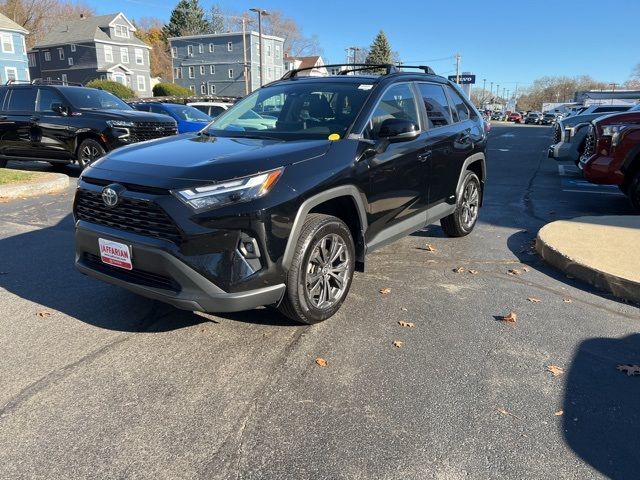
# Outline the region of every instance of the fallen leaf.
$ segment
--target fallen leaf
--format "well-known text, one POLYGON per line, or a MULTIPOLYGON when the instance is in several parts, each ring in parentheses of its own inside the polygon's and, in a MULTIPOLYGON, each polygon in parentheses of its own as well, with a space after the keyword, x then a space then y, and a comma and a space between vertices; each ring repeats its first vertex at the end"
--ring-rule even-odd
POLYGON ((572 303, 572 299, 568 298, 564 298, 563 301, 565 303, 572 303))
POLYGON ((527 300, 528 301, 532 303, 540 303, 541 301, 542 300, 532 297, 528 297, 527 300))
POLYGON ((562 411, 564 410, 561 410, 557 411, 553 414, 556 416, 562 416, 564 412, 562 411))
POLYGON ((629 376, 640 375, 640 365, 619 365, 615 368, 620 371, 624 372, 629 376))
POLYGON ((461 273, 465 272, 465 268, 461 266, 456 267, 458 268, 453 269, 453 272, 457 273, 461 273))
POLYGON ((515 312, 511 311, 510 313, 505 316, 502 317, 501 320, 506 322, 515 323, 517 320, 517 315, 515 312))
POLYGON ((427 243, 424 248, 424 250, 431 252, 434 252, 436 250, 434 246, 432 245, 427 243))
POLYGON ((323 367, 327 367, 328 363, 327 362, 324 358, 319 357, 315 359, 315 362, 318 366, 323 367))
POLYGON ((522 420, 522 418, 504 409, 500 408, 496 408, 497 411, 502 414, 507 416, 511 416, 518 419, 522 420))
POLYGON ((49 311, 45 310, 41 310, 36 313, 37 316, 42 317, 49 317, 53 314, 49 311))
POLYGON ((521 274, 520 270, 516 269, 509 269, 507 273, 510 275, 519 275, 521 274))
POLYGON ((557 377, 563 374, 564 374, 564 369, 555 365, 548 365, 547 367, 547 371, 549 371, 555 377, 557 377))
POLYGON ((523 267, 522 269, 524 272, 528 272, 531 270, 527 267, 523 267))
POLYGON ((403 307, 401 307, 401 311, 407 312, 409 310, 407 308, 403 307))
POLYGON ((415 324, 411 322, 399 321, 398 322, 398 323, 401 327, 414 328, 415 326, 415 324))
POLYGON ((393 341, 393 346, 397 348, 401 348, 403 346, 403 342, 398 340, 393 341))
POLYGON ((391 289, 389 288, 384 288, 380 290, 380 293, 384 295, 386 295, 390 293, 391 291, 391 289))
POLYGON ((467 271, 470 272, 468 273, 475 275, 479 273, 477 270, 471 269, 467 271))

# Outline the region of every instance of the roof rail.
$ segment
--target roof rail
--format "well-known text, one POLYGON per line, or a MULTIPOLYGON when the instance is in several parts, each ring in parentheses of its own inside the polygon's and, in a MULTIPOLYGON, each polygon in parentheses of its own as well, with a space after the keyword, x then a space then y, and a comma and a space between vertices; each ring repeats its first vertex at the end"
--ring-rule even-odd
POLYGON ((353 63, 349 64, 331 64, 301 68, 288 71, 283 75, 281 79, 288 79, 295 78, 299 72, 324 68, 347 67, 345 70, 341 70, 340 74, 345 74, 344 71, 355 71, 373 69, 385 69, 387 74, 398 72, 398 66, 390 64, 360 63, 353 63))
POLYGON ((76 82, 63 81, 58 79, 50 79, 37 78, 32 80, 31 84, 36 85, 52 85, 75 86, 84 86, 82 83, 76 82))
POLYGON ((32 83, 31 82, 27 80, 10 79, 4 84, 6 85, 19 84, 21 83, 28 84, 32 83))

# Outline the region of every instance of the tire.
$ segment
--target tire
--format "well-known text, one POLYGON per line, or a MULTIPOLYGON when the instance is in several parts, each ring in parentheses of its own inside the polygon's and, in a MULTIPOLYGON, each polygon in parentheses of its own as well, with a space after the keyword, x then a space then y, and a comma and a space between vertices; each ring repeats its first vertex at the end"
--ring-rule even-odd
POLYGON ((287 288, 279 309, 285 315, 295 321, 306 324, 316 324, 329 318, 337 312, 347 295, 352 281, 355 262, 355 250, 352 235, 346 224, 336 217, 320 214, 310 214, 305 221, 295 249, 295 253, 286 280, 287 288), (324 262, 322 252, 332 257, 338 256, 332 261, 324 262))
POLYGON ((7 165, 8 161, 9 160, 0 158, 0 168, 5 168, 7 165))
POLYGON ((93 139, 85 139, 79 146, 77 152, 77 162, 81 169, 84 169, 93 162, 106 154, 105 148, 97 141, 93 139))
POLYGON ((463 181, 460 196, 457 200, 456 210, 450 215, 441 219, 440 224, 446 235, 450 237, 460 237, 468 235, 474 228, 478 218, 482 186, 479 179, 476 174, 470 171, 466 171, 463 181))
POLYGON ((637 170, 628 186, 626 193, 633 208, 636 213, 640 213, 640 170, 637 170))

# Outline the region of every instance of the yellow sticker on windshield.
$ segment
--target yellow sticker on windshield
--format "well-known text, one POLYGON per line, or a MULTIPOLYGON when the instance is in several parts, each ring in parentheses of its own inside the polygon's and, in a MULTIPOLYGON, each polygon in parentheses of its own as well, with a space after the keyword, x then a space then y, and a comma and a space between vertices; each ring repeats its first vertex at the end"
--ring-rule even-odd
POLYGON ((341 139, 340 135, 336 133, 335 133, 328 135, 328 140, 332 141, 336 141, 341 139))

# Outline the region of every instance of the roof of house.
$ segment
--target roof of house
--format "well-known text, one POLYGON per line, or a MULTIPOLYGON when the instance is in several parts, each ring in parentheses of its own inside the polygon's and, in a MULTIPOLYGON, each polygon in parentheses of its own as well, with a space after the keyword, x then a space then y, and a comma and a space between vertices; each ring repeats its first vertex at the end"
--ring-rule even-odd
POLYGON ((0 13, 0 30, 6 30, 17 31, 26 34, 29 32, 24 28, 4 15, 0 13))
POLYGON ((116 13, 114 14, 96 16, 92 16, 72 21, 66 21, 59 24, 50 29, 43 39, 35 45, 35 48, 64 44, 89 42, 98 41, 112 42, 117 39, 122 43, 137 44, 141 46, 147 46, 145 43, 133 35, 129 38, 120 38, 116 39, 112 38, 101 29, 106 28, 118 17, 121 16, 128 22, 122 13, 116 13))

